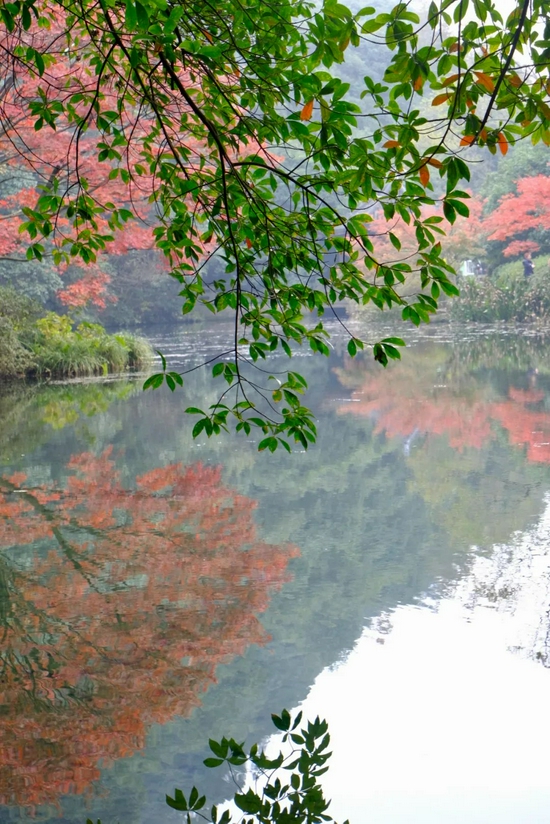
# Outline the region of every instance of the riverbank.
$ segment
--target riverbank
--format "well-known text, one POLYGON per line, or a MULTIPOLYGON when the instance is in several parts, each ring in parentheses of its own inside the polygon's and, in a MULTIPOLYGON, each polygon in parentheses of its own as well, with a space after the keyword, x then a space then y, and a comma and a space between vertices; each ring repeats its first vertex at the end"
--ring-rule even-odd
POLYGON ((153 349, 145 339, 128 332, 110 334, 99 324, 73 321, 69 316, 49 312, 44 314, 36 303, 8 289, 0 289, 0 379, 6 380, 29 379, 59 379, 98 376, 147 368, 154 359, 153 349))

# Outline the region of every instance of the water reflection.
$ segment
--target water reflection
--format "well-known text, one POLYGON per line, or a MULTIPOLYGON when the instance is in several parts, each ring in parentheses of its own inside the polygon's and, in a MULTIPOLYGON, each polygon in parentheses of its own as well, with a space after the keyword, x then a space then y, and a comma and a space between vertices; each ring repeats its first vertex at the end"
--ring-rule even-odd
POLYGON ((75 454, 67 464, 66 483, 31 486, 23 473, 0 477, 0 622, 2 642, 0 656, 0 803, 31 805, 55 802, 60 794, 83 792, 100 774, 100 767, 142 748, 149 726, 190 714, 214 679, 218 665, 242 654, 250 644, 264 644, 268 637, 257 617, 267 607, 272 592, 288 579, 286 568, 295 548, 270 545, 259 540, 253 518, 254 502, 223 485, 219 469, 196 463, 185 468, 178 464, 159 467, 137 477, 132 488, 122 485, 111 449, 97 456, 87 453, 75 454))
MULTIPOLYGON (((496 425, 505 430, 511 444, 525 447, 528 460, 550 464, 550 413, 546 406, 548 387, 548 367, 541 373, 536 366, 525 366, 522 372, 518 367, 522 360, 548 362, 539 346, 524 340, 521 354, 515 351, 515 363, 508 358, 505 371, 501 366, 505 354, 498 339, 491 341, 493 346, 478 347, 477 357, 472 357, 472 345, 450 348, 441 346, 419 347, 399 363, 390 365, 390 378, 364 361, 350 362, 338 374, 343 384, 353 389, 351 403, 342 406, 340 412, 371 417, 376 421, 376 431, 404 438, 407 453, 418 435, 436 436, 445 435, 452 449, 461 450, 467 447, 479 448, 495 436, 496 425), (492 380, 487 381, 487 369, 493 369, 492 380)), ((550 355, 550 348, 546 344, 546 355, 550 355)))
POLYGON ((550 731, 548 711, 548 671, 539 665, 548 661, 548 602, 550 591, 550 499, 537 526, 507 544, 496 547, 488 557, 477 557, 469 574, 437 598, 430 598, 385 612, 367 626, 347 660, 340 667, 321 673, 301 708, 309 718, 318 713, 329 720, 335 757, 324 781, 336 820, 367 821, 377 824, 408 824, 412 821, 487 824, 536 824, 547 820, 550 803, 546 744, 550 731))
MULTIPOLYGON (((192 441, 182 409, 214 402, 216 389, 203 371, 188 376, 183 393, 128 391, 128 397, 99 386, 96 399, 85 404, 75 386, 44 404, 23 394, 11 404, 1 400, 0 442, 4 451, 0 500, 2 611, 5 633, 5 690, 2 694, 0 769, 1 820, 20 823, 31 818, 18 804, 38 804, 41 821, 81 824, 87 818, 143 824, 178 821, 164 806, 164 793, 178 786, 200 785, 214 803, 227 797, 225 776, 201 768, 209 737, 223 735, 257 741, 270 731, 269 713, 301 702, 320 672, 338 671, 367 625, 375 628, 373 668, 393 643, 386 632, 399 613, 412 628, 418 604, 449 592, 518 531, 528 534, 544 508, 550 473, 545 443, 550 403, 549 346, 545 341, 498 336, 467 342, 424 341, 408 349, 402 362, 385 371, 365 359, 349 361, 338 338, 333 359, 301 357, 299 366, 311 388, 310 402, 319 410, 319 444, 307 453, 259 455, 252 440, 192 441), (11 445, 21 409, 21 436, 11 445), (45 806, 60 799, 60 809, 45 806)), ((166 353, 193 360, 211 351, 213 332, 209 329, 191 352, 184 339, 153 342, 166 353)), ((372 704, 359 705, 360 718, 388 718, 393 711, 386 685, 372 704)), ((359 694, 366 676, 351 673, 359 694)), ((384 742, 368 744, 373 761, 384 742)), ((530 663, 544 675, 542 645, 540 658, 530 663)))

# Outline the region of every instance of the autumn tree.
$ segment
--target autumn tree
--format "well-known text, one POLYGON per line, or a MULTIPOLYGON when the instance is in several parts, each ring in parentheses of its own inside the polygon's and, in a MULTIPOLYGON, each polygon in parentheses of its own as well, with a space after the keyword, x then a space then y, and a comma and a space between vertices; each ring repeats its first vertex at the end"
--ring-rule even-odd
POLYGON ((504 257, 517 256, 527 251, 534 252, 550 247, 550 176, 538 175, 519 179, 516 184, 516 191, 502 197, 497 207, 482 223, 490 241, 497 241, 502 244, 504 257))
MULTIPOLYGON (((306 345, 315 353, 328 354, 327 335, 321 316, 342 298, 383 308, 401 305, 404 319, 419 325, 435 311, 440 292, 457 293, 433 223, 423 217, 422 208, 440 205, 448 222, 467 213, 468 149, 475 144, 496 152, 525 136, 549 143, 548 70, 550 31, 545 23, 546 0, 517 0, 505 20, 494 0, 477 0, 473 18, 465 0, 432 3, 421 17, 402 2, 386 13, 367 7, 356 13, 334 0, 315 5, 305 0, 211 4, 202 0, 183 5, 165 0, 18 0, 0 9, 3 25, 4 94, 22 106, 6 116, 8 132, 22 111, 38 134, 44 130, 69 144, 61 169, 54 160, 37 202, 25 205, 22 228, 30 240, 29 255, 40 259, 51 241, 55 264, 67 266, 80 259, 93 267, 129 222, 141 226, 143 201, 154 211, 153 239, 180 285, 184 315, 201 303, 215 313, 230 309, 234 318, 234 339, 227 361, 214 365, 213 376, 228 383, 219 402, 210 410, 189 409, 199 416, 194 433, 216 434, 232 423, 247 435, 254 426, 263 431, 262 450, 297 440, 305 447, 316 438, 312 412, 302 404, 304 380, 293 370, 272 381, 257 369, 252 377, 245 364, 259 363, 280 347, 290 356, 293 346, 306 345), (365 75, 362 106, 348 101, 348 86, 338 78, 338 67, 361 42, 382 44, 388 54, 382 84, 365 75), (412 258, 384 260, 375 253, 370 230, 374 206, 390 221, 396 214, 415 228, 416 249, 412 258), (421 290, 406 299, 395 289, 412 272, 418 272, 421 290), (216 258, 223 272, 211 285, 203 276, 207 259, 216 258), (108 184, 103 192, 90 180, 89 163, 102 169, 108 184), (422 116, 419 100, 435 93, 433 117, 422 116), (441 195, 433 187, 434 174, 442 181, 441 195), (312 325, 303 318, 316 311, 312 325), (30 91, 18 99, 20 87, 30 91)), ((399 354, 400 338, 373 342, 374 358, 383 364, 399 354)), ((175 387, 183 378, 165 367, 148 385, 175 387)), ((370 342, 350 335, 349 353, 370 342)), ((26 162, 33 163, 34 152, 22 149, 26 162)))
POLYGON ((154 469, 137 478, 133 489, 123 485, 109 450, 98 457, 88 454, 72 456, 65 484, 30 488, 23 474, 0 478, 0 622, 3 640, 0 655, 0 804, 34 805, 56 801, 63 793, 82 793, 99 775, 99 765, 141 750, 149 726, 189 714, 200 702, 202 693, 214 682, 218 665, 242 654, 250 644, 264 644, 268 638, 257 616, 266 609, 272 592, 288 579, 287 565, 296 548, 263 544, 257 537, 253 516, 254 502, 223 486, 218 469, 196 464, 186 468, 174 464, 154 469))

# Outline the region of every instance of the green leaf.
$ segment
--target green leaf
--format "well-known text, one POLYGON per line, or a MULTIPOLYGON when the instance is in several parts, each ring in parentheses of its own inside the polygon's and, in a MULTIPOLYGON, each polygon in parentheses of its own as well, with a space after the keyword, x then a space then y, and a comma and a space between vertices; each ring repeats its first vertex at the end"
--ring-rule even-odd
POLYGON ((185 811, 189 810, 186 799, 181 790, 176 789, 174 794, 174 798, 169 797, 171 796, 166 795, 166 801, 167 805, 176 810, 181 811, 185 811))
POLYGON ((219 766, 224 763, 224 760, 220 758, 214 758, 211 757, 204 759, 203 764, 204 762, 204 765, 210 768, 214 768, 219 766))
POLYGON ((260 812, 262 808, 262 799, 251 789, 249 789, 246 794, 236 793, 234 797, 235 804, 245 813, 254 815, 260 812))
POLYGON ((133 0, 126 0, 125 13, 125 22, 127 27, 131 30, 136 29, 137 25, 137 12, 133 0))
POLYGON ((385 338, 380 342, 385 343, 393 344, 395 346, 402 346, 402 347, 406 346, 406 344, 404 340, 398 337, 387 337, 389 338, 385 338))
POLYGON ((143 390, 150 388, 155 389, 159 388, 164 382, 164 374, 159 373, 152 375, 146 379, 143 385, 143 390))

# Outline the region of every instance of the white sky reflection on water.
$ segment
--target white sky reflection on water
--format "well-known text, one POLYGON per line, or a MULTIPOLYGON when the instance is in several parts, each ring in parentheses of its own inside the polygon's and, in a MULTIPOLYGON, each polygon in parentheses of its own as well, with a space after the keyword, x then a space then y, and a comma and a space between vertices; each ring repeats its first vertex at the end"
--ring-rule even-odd
POLYGON ((332 799, 331 812, 339 822, 349 817, 351 824, 532 824, 550 823, 550 673, 535 656, 546 655, 550 582, 550 507, 549 503, 537 527, 505 546, 496 547, 490 558, 476 558, 471 571, 447 597, 417 606, 401 606, 365 630, 346 662, 319 675, 302 707, 306 718, 324 717, 329 721, 333 754, 325 782, 327 796, 332 799))

